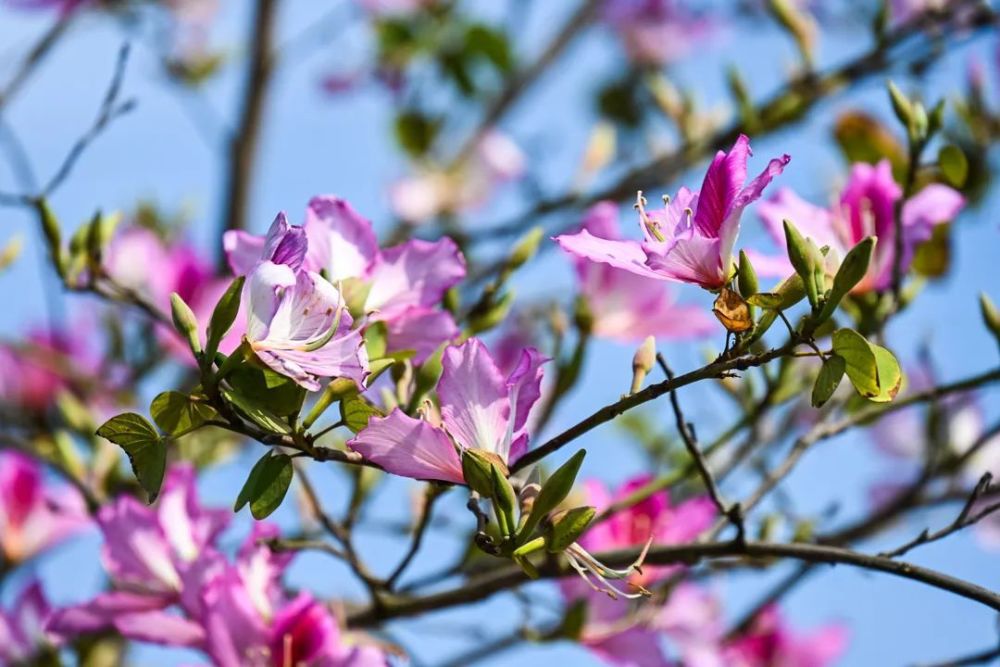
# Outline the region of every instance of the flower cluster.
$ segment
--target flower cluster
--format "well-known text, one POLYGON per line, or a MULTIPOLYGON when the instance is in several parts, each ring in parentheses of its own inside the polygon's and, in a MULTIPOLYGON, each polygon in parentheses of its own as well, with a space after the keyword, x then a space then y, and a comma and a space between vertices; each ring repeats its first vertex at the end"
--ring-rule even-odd
POLYGON ((81 604, 55 610, 47 622, 47 631, 60 639, 110 629, 127 638, 169 646, 187 647, 203 652, 214 664, 225 667, 307 665, 353 666, 385 664, 381 649, 343 634, 331 610, 307 593, 289 595, 280 582, 291 557, 275 553, 261 541, 276 536, 276 529, 266 523, 257 523, 232 560, 221 551, 218 539, 228 523, 231 512, 202 508, 196 496, 193 467, 182 466, 171 469, 157 504, 152 509, 125 495, 100 509, 97 520, 104 539, 102 560, 112 582, 111 590, 81 604))

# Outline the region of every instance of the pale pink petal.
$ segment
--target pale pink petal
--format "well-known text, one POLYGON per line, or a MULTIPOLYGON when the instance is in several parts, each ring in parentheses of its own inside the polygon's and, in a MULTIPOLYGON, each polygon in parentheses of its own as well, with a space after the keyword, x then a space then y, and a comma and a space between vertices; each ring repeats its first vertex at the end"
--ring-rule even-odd
POLYGON ((387 351, 390 353, 408 350, 416 351, 412 361, 416 365, 423 363, 442 343, 454 340, 461 333, 452 315, 446 311, 417 306, 409 308, 386 320, 387 332, 387 351))
POLYGON ((330 196, 321 196, 312 198, 307 208, 304 226, 308 239, 308 248, 306 265, 309 270, 317 272, 325 271, 325 275, 332 281, 350 278, 361 278, 367 276, 379 254, 378 244, 370 221, 364 218, 345 200, 330 196))
POLYGON ((519 433, 524 427, 529 417, 532 408, 541 396, 541 386, 543 375, 543 367, 550 359, 531 346, 522 350, 520 359, 506 381, 510 388, 509 400, 514 412, 513 417, 514 421, 513 428, 514 433, 519 433))
POLYGON ((644 244, 649 268, 664 278, 694 283, 710 289, 718 288, 725 284, 729 274, 722 265, 721 242, 719 238, 710 238, 693 234, 688 236, 677 238, 664 252, 655 244, 644 244))
POLYGON ((445 428, 462 447, 475 448, 499 454, 505 461, 509 453, 511 408, 508 385, 483 343, 477 339, 471 339, 460 346, 447 348, 444 353, 442 362, 443 370, 438 386, 442 419, 445 428))
POLYGON ((446 291, 464 278, 466 273, 465 259, 452 239, 446 237, 434 242, 412 240, 385 250, 371 277, 372 286, 366 301, 365 310, 379 312, 384 318, 413 306, 432 306, 438 304, 446 291))
POLYGON ((46 630, 56 637, 70 639, 81 634, 93 633, 113 627, 116 619, 125 614, 161 610, 168 606, 171 601, 168 597, 119 592, 110 592, 101 594, 87 603, 58 609, 52 613, 46 624, 46 630))
POLYGON ((562 235, 554 239, 562 249, 574 256, 606 264, 657 280, 667 279, 647 264, 647 256, 641 244, 634 241, 610 240, 597 237, 585 229, 577 233, 562 235))
POLYGON ((296 284, 296 274, 290 267, 269 262, 262 262, 249 275, 245 285, 243 298, 247 305, 247 315, 246 334, 252 340, 262 340, 267 338, 272 321, 275 317, 282 302, 283 291, 296 284))
POLYGON ((242 230, 229 230, 223 234, 223 246, 228 264, 234 275, 241 276, 248 275, 262 258, 264 247, 264 236, 254 235, 242 230))
POLYGON ((158 610, 145 612, 116 614, 113 619, 113 626, 122 636, 133 640, 169 646, 196 648, 202 646, 205 640, 205 632, 199 624, 177 615, 158 610))
POLYGON ((902 210, 902 219, 905 231, 905 238, 908 244, 913 245, 929 239, 935 225, 952 221, 964 207, 965 199, 958 191, 946 185, 934 183, 926 186, 904 203, 902 210))
POLYGON ((788 188, 782 188, 772 198, 760 202, 757 206, 757 212, 775 243, 781 250, 786 248, 783 220, 790 220, 803 236, 814 240, 818 247, 827 246, 840 251, 844 246, 836 234, 832 214, 826 209, 818 207, 800 198, 795 192, 788 188))
POLYGON ((429 479, 464 484, 461 461, 453 443, 443 431, 425 422, 408 416, 399 409, 394 409, 386 418, 376 417, 370 419, 368 426, 348 442, 348 446, 391 473, 416 479, 429 479))

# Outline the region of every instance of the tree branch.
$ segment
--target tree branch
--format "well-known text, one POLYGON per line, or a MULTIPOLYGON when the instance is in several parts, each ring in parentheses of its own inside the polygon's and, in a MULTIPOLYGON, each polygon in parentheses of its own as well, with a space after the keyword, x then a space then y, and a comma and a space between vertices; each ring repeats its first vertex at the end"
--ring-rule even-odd
MULTIPOLYGON (((240 108, 240 118, 230 145, 224 194, 224 230, 244 229, 246 226, 256 153, 262 130, 265 105, 273 68, 273 54, 278 0, 258 0, 253 19, 253 27, 248 41, 251 51, 246 82, 240 108)), ((224 262, 220 244, 220 265, 224 262)))

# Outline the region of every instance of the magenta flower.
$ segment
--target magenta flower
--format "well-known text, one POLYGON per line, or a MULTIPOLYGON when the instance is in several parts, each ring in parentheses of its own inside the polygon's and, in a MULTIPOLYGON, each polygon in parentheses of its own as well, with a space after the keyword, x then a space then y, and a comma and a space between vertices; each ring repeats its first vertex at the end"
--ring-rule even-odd
POLYGON ((768 667, 776 665, 793 665, 797 667, 825 667, 834 663, 845 651, 848 639, 847 629, 840 625, 829 625, 806 635, 801 635, 789 628, 777 607, 772 605, 761 612, 747 632, 729 643, 721 650, 722 664, 743 667, 768 667))
MULTIPOLYGON (((649 336, 677 339, 691 338, 705 335, 717 329, 717 321, 702 308, 675 304, 675 294, 660 281, 606 264, 596 263, 583 259, 576 259, 575 264, 581 293, 586 299, 593 321, 592 334, 625 342, 640 341, 649 336)), ((589 209, 581 227, 595 238, 620 241, 617 207, 610 202, 602 202, 589 209)))
POLYGON ((290 227, 283 214, 278 214, 264 242, 257 263, 249 273, 244 290, 247 312, 246 340, 260 361, 279 373, 288 377, 310 391, 320 389, 320 377, 347 377, 360 384, 368 373, 367 356, 360 331, 351 329, 352 320, 346 308, 346 303, 337 288, 319 274, 303 268, 307 246, 304 230, 300 227, 290 227))
MULTIPOLYGON (((603 551, 642 546, 651 540, 653 544, 677 544, 692 541, 710 526, 716 515, 715 507, 707 497, 698 497, 675 506, 671 502, 668 492, 660 491, 627 509, 616 513, 612 517, 593 526, 579 539, 580 544, 589 551, 603 551)), ((643 475, 629 480, 612 494, 597 480, 585 481, 586 504, 595 507, 599 513, 616 501, 626 497, 653 479, 650 475, 643 475)), ((661 579, 676 568, 645 565, 641 573, 634 574, 629 580, 633 585, 644 586, 661 579)))
POLYGON ((505 378, 483 343, 475 338, 459 346, 446 348, 442 360, 443 372, 437 388, 440 401, 440 422, 410 417, 397 408, 385 417, 372 417, 367 427, 348 443, 350 447, 389 472, 406 477, 443 481, 464 484, 460 451, 467 448, 477 449, 494 454, 505 464, 513 463, 527 450, 528 436, 525 426, 531 408, 539 398, 542 375, 541 365, 548 360, 532 348, 523 350, 518 366, 505 378))
MULTIPOLYGON (((380 251, 371 223, 342 199, 326 196, 312 198, 307 209, 304 233, 308 244, 303 266, 309 271, 323 274, 333 281, 345 281, 345 292, 365 295, 360 307, 371 321, 384 321, 388 329, 388 350, 392 352, 410 349, 416 352, 414 362, 419 364, 443 342, 454 339, 460 333, 451 315, 440 309, 439 304, 445 292, 464 278, 466 270, 464 258, 452 240, 447 238, 434 242, 413 240, 380 251)), ((224 242, 231 268, 238 275, 248 274, 263 253, 264 239, 244 232, 227 232, 224 242)))
POLYGON ((365 666, 386 664, 381 652, 373 647, 345 642, 330 611, 305 593, 288 600, 280 581, 292 555, 275 553, 261 541, 278 535, 276 527, 257 522, 232 562, 217 549, 218 538, 231 514, 224 510, 206 510, 199 505, 194 489, 194 470, 188 466, 171 469, 156 507, 149 508, 126 496, 101 511, 100 524, 105 540, 102 557, 114 588, 86 603, 57 610, 47 623, 47 630, 57 637, 71 637, 110 629, 129 639, 202 651, 221 667, 285 667, 289 665, 365 666))
POLYGON ((89 522, 83 500, 73 487, 47 485, 43 478, 44 470, 37 461, 17 452, 0 452, 0 552, 5 560, 11 563, 19 563, 36 555, 84 529, 89 522))
MULTIPOLYGON (((170 310, 170 295, 175 292, 190 306, 201 324, 202 336, 217 302, 229 285, 229 281, 216 276, 212 264, 187 243, 168 244, 149 228, 132 226, 119 232, 110 243, 104 255, 104 270, 116 283, 143 296, 167 314, 170 310)), ((173 327, 161 326, 156 329, 159 340, 177 359, 190 364, 194 363, 188 344, 173 327)), ((219 350, 228 355, 238 346, 244 330, 239 326, 233 326, 219 345, 219 350)))
MULTIPOLYGON (((194 486, 195 470, 187 465, 171 468, 164 482, 162 492, 154 508, 147 507, 132 497, 124 496, 101 508, 97 522, 103 536, 102 561, 115 586, 115 590, 101 594, 89 602, 56 611, 49 623, 49 630, 62 637, 114 627, 124 634, 146 638, 155 630, 165 608, 180 602, 192 608, 189 585, 207 574, 217 557, 212 544, 228 523, 230 514, 222 510, 206 510, 199 505, 194 486)), ((190 627, 178 625, 168 617, 161 627, 170 639, 191 638, 195 633, 190 627)))
MULTIPOLYGON (((810 237, 820 246, 827 245, 842 258, 852 246, 873 234, 878 240, 868 273, 853 291, 857 293, 886 289, 891 284, 895 250, 894 210, 903 192, 893 178, 890 161, 884 160, 875 165, 860 163, 853 166, 846 186, 841 194, 838 207, 831 210, 818 207, 803 200, 790 190, 782 189, 773 199, 760 203, 758 211, 768 231, 780 247, 785 248, 783 220, 789 218, 804 237, 810 237)), ((904 203, 902 210, 903 246, 902 268, 906 270, 911 263, 916 246, 929 239, 935 225, 952 220, 964 207, 964 197, 953 188, 940 184, 929 184, 904 203)), ((791 266, 783 262, 771 263, 778 273, 786 275, 791 271, 791 266)), ((755 265, 762 274, 775 273, 761 266, 755 265)))
POLYGON ((45 631, 45 622, 52 611, 38 580, 33 580, 16 598, 9 610, 0 609, 0 664, 19 665, 35 664, 31 661, 38 653, 53 649, 54 643, 45 631))
POLYGON ((586 230, 555 238, 562 248, 573 255, 629 271, 647 278, 694 283, 708 289, 719 289, 728 283, 733 269, 732 252, 738 234, 741 214, 748 205, 759 198, 770 181, 781 172, 790 159, 787 155, 771 160, 763 172, 745 186, 748 159, 751 154, 748 137, 741 135, 729 153, 719 151, 709 167, 699 194, 682 187, 676 197, 661 210, 646 212, 640 197, 639 214, 644 238, 642 242, 598 238, 586 230))

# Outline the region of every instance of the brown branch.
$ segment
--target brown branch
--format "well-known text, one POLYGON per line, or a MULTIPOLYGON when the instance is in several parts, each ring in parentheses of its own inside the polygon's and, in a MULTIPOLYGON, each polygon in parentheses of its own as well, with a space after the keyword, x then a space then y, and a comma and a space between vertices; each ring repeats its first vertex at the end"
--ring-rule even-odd
MULTIPOLYGON (((242 229, 246 227, 256 154, 263 127, 264 109, 272 76, 276 18, 279 0, 258 0, 253 17, 253 26, 247 41, 251 49, 246 82, 240 105, 240 118, 230 145, 223 204, 225 212, 223 218, 225 230, 242 229)), ((224 257, 220 254, 219 263, 224 262, 224 257)))
POLYGON ((590 22, 602 5, 603 0, 584 0, 583 4, 574 12, 538 57, 522 71, 516 74, 487 109, 477 127, 459 149, 452 164, 461 163, 472 153, 485 135, 560 56, 590 22))
MULTIPOLYGON (((810 563, 846 564, 919 582, 979 603, 1000 612, 1000 595, 980 586, 937 571, 904 562, 836 547, 798 543, 780 543, 727 541, 721 542, 660 546, 650 549, 645 560, 646 565, 696 564, 706 560, 739 557, 758 559, 792 559, 810 563)), ((406 617, 475 602, 530 581, 520 567, 510 566, 473 578, 454 588, 422 597, 386 600, 381 610, 371 606, 348 615, 348 624, 354 627, 368 627, 393 619, 406 617)), ((612 567, 626 566, 638 557, 640 548, 595 554, 600 561, 612 567)), ((539 565, 540 577, 548 579, 571 576, 573 571, 564 563, 550 561, 539 565)))
POLYGON ((624 397, 619 400, 604 407, 520 458, 510 469, 513 473, 539 461, 593 429, 615 418, 626 411, 653 400, 673 390, 702 380, 722 377, 727 373, 759 366, 788 353, 797 345, 799 341, 792 341, 784 346, 759 354, 719 360, 697 370, 651 385, 640 391, 624 397))

